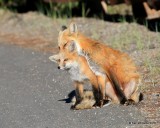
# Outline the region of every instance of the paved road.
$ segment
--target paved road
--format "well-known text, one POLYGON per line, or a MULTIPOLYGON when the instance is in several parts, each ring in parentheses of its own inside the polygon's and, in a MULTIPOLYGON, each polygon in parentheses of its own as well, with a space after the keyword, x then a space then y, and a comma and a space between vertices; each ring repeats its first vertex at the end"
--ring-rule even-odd
POLYGON ((49 54, 42 53, 19 47, 10 45, 0 44, 0 128, 83 128, 125 128, 126 126, 131 127, 141 127, 145 125, 131 125, 130 122, 136 123, 139 122, 143 122, 146 120, 144 118, 135 106, 109 106, 99 109, 75 111, 70 110, 71 104, 64 101, 58 101, 65 98, 66 98, 73 89, 72 83, 68 76, 67 72, 61 71, 58 70, 56 65, 48 60, 49 54))

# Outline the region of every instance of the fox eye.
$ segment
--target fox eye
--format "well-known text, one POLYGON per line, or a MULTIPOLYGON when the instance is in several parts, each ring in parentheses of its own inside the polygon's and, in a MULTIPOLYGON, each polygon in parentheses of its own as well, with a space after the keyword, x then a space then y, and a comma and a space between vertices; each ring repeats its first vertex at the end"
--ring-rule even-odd
POLYGON ((68 59, 64 59, 64 61, 68 61, 68 59))
POLYGON ((60 59, 58 59, 57 62, 60 62, 60 59))
POLYGON ((60 50, 60 47, 57 48, 60 50))

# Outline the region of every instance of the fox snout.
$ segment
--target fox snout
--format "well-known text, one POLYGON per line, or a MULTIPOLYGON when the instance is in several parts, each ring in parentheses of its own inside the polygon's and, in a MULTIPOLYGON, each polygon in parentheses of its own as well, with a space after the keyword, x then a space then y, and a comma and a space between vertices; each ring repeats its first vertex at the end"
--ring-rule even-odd
POLYGON ((59 66, 56 68, 63 70, 64 70, 64 67, 59 66))
POLYGON ((65 65, 59 65, 57 68, 61 70, 65 70, 65 65))

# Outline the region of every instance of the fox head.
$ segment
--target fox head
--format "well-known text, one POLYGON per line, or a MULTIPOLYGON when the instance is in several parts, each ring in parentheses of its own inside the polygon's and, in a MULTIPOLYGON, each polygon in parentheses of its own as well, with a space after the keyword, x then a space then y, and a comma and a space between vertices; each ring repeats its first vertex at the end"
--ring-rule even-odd
POLYGON ((78 40, 76 40, 78 35, 78 31, 77 26, 75 23, 71 23, 68 28, 66 26, 62 26, 62 28, 60 32, 59 31, 58 42, 59 50, 62 51, 66 50, 66 49, 70 52, 72 52, 76 50, 77 46, 76 41, 78 40))
POLYGON ((75 54, 74 53, 68 54, 70 53, 65 53, 61 52, 57 54, 49 57, 50 60, 58 64, 58 69, 64 70, 68 70, 73 67, 77 65, 77 60, 76 62, 75 54))

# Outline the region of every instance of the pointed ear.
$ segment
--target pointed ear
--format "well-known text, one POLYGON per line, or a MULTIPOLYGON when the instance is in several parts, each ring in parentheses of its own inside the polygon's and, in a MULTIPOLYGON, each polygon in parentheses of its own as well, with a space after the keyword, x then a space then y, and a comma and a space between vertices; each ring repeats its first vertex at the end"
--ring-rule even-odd
POLYGON ((67 50, 68 48, 69 52, 73 52, 76 48, 76 45, 74 41, 71 41, 69 44, 67 50))
POLYGON ((63 31, 67 29, 67 28, 64 24, 61 28, 61 31, 63 31))
POLYGON ((71 34, 76 33, 78 33, 77 25, 75 23, 71 23, 69 26, 69 30, 71 34))
POLYGON ((59 54, 55 54, 57 55, 50 56, 49 59, 54 62, 57 63, 58 63, 59 58, 60 60, 59 54))

